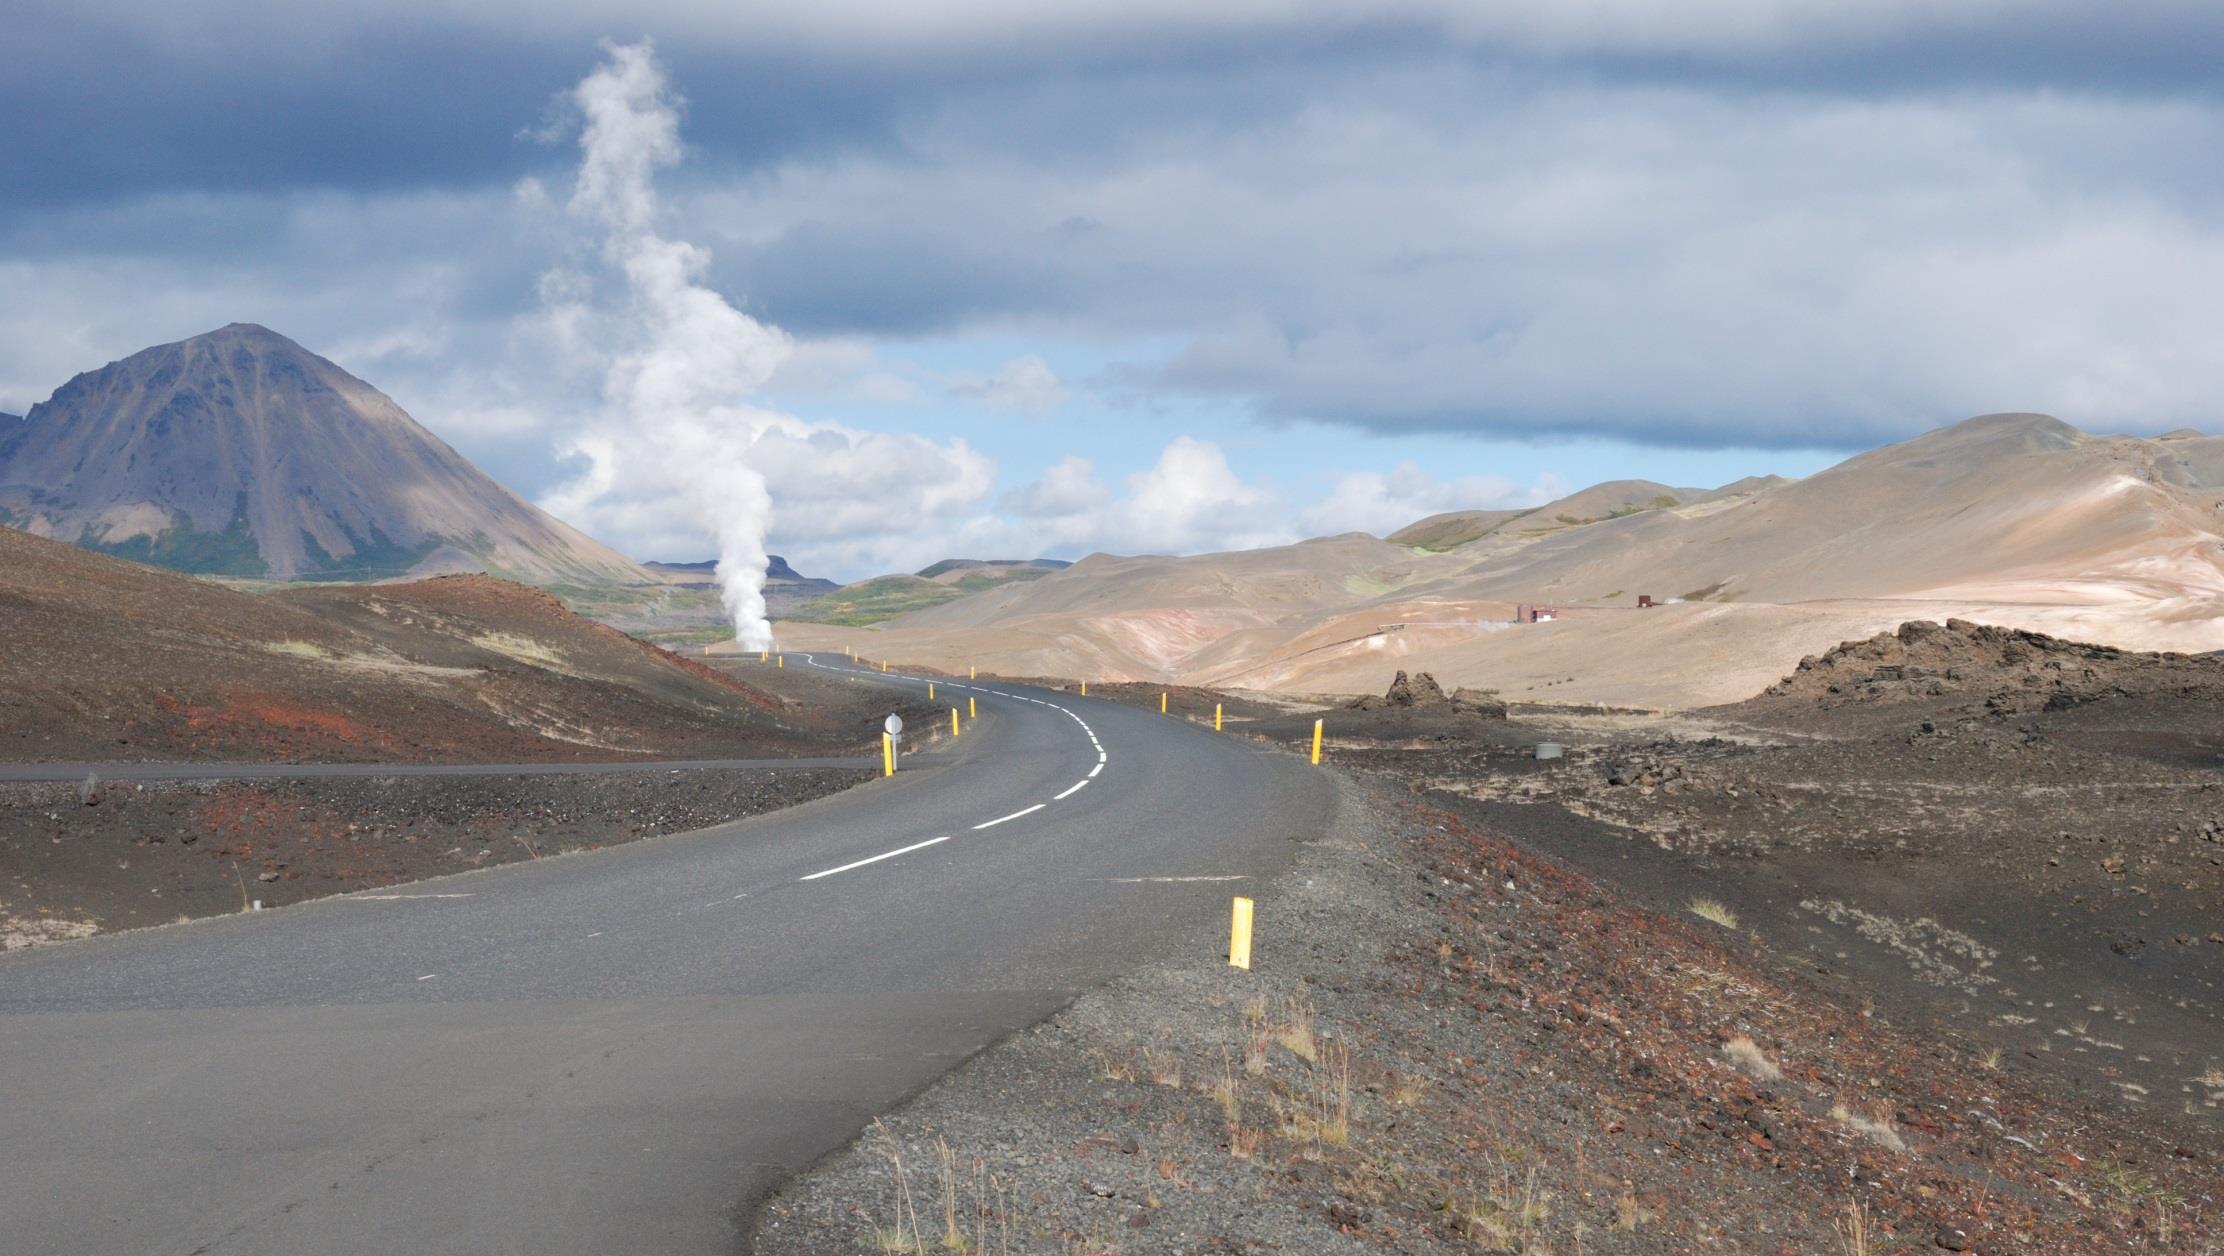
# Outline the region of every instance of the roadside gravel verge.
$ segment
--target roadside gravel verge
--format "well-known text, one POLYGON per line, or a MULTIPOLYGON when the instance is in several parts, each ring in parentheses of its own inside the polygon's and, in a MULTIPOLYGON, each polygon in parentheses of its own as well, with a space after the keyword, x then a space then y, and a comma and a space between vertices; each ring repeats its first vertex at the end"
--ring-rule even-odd
POLYGON ((753 1250, 773 1256, 851 1251, 1036 1253, 1443 1252, 2211 1251, 2217 1239, 2216 1149, 2177 1144, 2055 1086, 1814 988, 1733 927, 1646 912, 1507 839, 1520 822, 1369 778, 1346 779, 1330 836, 1302 849, 1289 873, 1260 888, 1256 970, 1228 969, 1218 927, 1196 929, 1183 956, 1084 995, 1055 1017, 983 1053, 770 1198, 756 1216, 753 1250))

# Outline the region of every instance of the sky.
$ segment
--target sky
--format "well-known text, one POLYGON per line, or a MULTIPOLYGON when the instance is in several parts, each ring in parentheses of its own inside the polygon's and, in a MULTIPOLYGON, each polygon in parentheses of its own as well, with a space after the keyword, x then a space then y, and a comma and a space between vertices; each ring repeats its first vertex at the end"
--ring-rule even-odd
POLYGON ((632 117, 670 121, 670 145, 640 158, 637 230, 679 259, 677 298, 729 310, 722 369, 687 376, 692 417, 732 427, 732 450, 770 497, 768 545, 808 572, 848 579, 961 557, 1208 551, 1397 526, 1438 510, 1532 505, 1604 478, 1707 486, 1758 473, 1809 474, 1851 453, 1983 412, 2038 409, 2095 431, 2211 430, 2224 379, 2224 192, 2218 76, 2224 7, 2176 0, 2113 7, 2063 0, 1734 0, 1098 2, 828 0, 801 7, 681 0, 332 0, 314 7, 266 0, 11 0, 0 28, 11 55, 0 109, 0 411, 22 413, 80 370, 238 320, 270 325, 370 381, 501 481, 639 558, 704 558, 726 543, 703 511, 678 508, 687 458, 642 456, 660 432, 621 392, 653 312, 593 196, 582 87, 629 48, 648 66, 632 117))

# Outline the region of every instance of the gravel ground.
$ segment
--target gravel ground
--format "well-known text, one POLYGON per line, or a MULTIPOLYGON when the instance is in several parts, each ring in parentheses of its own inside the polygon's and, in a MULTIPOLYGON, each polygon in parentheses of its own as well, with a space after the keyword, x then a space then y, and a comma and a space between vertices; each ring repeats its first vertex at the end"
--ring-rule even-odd
POLYGON ((873 777, 853 769, 700 769, 665 773, 626 772, 525 776, 307 778, 290 780, 110 783, 90 794, 78 783, 0 783, 0 946, 7 949, 239 910, 256 899, 272 906, 703 827, 816 799, 873 777))
POLYGON ((1330 838, 1305 848, 1291 872, 1259 890, 1258 966, 1248 974, 1225 966, 1218 926, 1194 933, 1188 955, 1083 996, 1056 1017, 984 1053, 771 1198, 759 1214, 754 1250, 771 1254, 951 1250, 1070 1253, 1411 1252, 2213 1252, 2221 1249, 2218 1149, 2097 1102, 2044 1073, 1986 1058, 1772 958, 1755 937, 1686 915, 1658 915, 1511 840, 1523 814, 1360 777, 1349 782, 1330 838))

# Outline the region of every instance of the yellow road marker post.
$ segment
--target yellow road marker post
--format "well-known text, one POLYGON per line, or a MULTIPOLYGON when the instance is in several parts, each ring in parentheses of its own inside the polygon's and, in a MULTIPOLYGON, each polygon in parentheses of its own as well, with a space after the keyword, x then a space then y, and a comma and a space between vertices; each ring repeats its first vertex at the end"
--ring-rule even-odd
POLYGON ((1222 731, 1222 704, 1216 702, 1215 706, 1214 725, 1215 731, 1222 731))
POLYGON ((1238 896, 1234 898, 1232 904, 1230 943, 1228 961, 1231 966, 1247 970, 1251 968, 1251 961, 1254 903, 1252 899, 1238 896))
POLYGON ((951 709, 951 729, 953 738, 957 737, 961 735, 959 710, 953 706, 951 709))
POLYGON ((769 650, 760 651, 760 664, 769 660, 769 650))
POLYGON ((884 733, 882 738, 883 746, 883 758, 884 776, 892 777, 895 773, 895 763, 894 740, 890 735, 884 733))
POLYGON ((777 657, 775 664, 776 668, 780 669, 784 669, 784 654, 777 657))
POLYGON ((1318 765, 1321 760, 1321 756, 1324 720, 1317 719, 1314 726, 1311 750, 1311 761, 1313 765, 1318 765))
POLYGON ((972 719, 977 719, 977 708, 976 701, 973 697, 969 697, 967 704, 967 718, 972 719))
POLYGON ((930 701, 934 699, 935 695, 935 683, 930 681, 928 687, 928 697, 930 701))
POLYGON ((883 661, 880 666, 881 672, 885 674, 888 670, 888 662, 883 661))
POLYGON ((1161 714, 1166 714, 1168 709, 1168 696, 1164 691, 1161 695, 1160 709, 1161 714))
POLYGON ((1087 696, 1088 690, 1088 682, 1084 680, 1080 682, 1080 687, 1079 691, 1081 696, 1087 696))
POLYGON ((969 680, 977 679, 977 667, 969 666, 969 680))

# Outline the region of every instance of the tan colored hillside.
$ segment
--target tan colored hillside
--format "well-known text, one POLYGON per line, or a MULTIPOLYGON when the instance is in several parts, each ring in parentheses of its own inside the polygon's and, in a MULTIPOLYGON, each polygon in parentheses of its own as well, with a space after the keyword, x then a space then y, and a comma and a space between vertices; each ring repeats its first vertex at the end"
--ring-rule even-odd
MULTIPOLYGON (((1714 493, 1663 489, 1704 499, 1540 532, 1508 526, 1438 554, 1353 534, 1260 551, 1178 558, 1094 556, 1061 573, 899 618, 868 634, 784 625, 782 638, 799 647, 862 640, 868 653, 931 665, 1310 692, 1377 691, 1392 667, 1427 668, 1447 684, 1497 688, 1511 698, 1691 706, 1746 698, 1809 653, 1913 619, 1956 616, 2142 649, 2224 649, 2224 540, 2217 527, 2224 496, 2224 440, 2191 434, 2149 439, 2089 435, 2045 415, 1988 415, 1867 453, 1799 482, 1746 481, 1714 493), (1513 624, 1520 603, 1555 606, 1555 623, 1513 624), (1686 604, 1634 610, 1639 593, 1686 604)), ((1632 503, 1628 481, 1564 501, 1632 503)))

